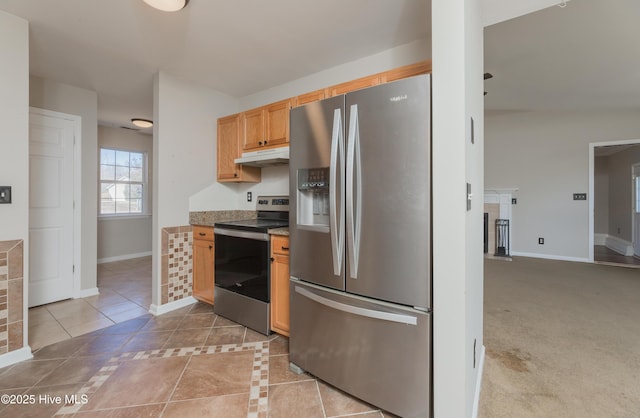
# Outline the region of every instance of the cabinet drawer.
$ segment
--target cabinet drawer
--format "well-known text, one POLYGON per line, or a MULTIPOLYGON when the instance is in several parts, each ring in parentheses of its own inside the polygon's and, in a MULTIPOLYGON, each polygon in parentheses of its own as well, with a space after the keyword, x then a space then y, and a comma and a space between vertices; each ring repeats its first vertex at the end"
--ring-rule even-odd
POLYGON ((272 252, 275 254, 289 255, 289 238, 285 236, 272 236, 272 252))
POLYGON ((199 226, 194 226, 193 229, 193 238, 196 239, 214 241, 214 232, 213 227, 199 226))

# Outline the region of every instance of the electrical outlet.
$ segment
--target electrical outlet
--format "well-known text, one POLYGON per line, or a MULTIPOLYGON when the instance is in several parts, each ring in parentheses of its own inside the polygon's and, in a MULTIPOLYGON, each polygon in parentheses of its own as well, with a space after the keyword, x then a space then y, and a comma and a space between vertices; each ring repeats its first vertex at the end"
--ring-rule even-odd
POLYGON ((538 239, 538 244, 543 245, 544 245, 544 238, 540 237, 538 239))
POLYGON ((10 204, 12 200, 11 199, 11 186, 0 186, 0 204, 10 204))
POLYGON ((247 192, 247 202, 251 202, 252 200, 252 192, 247 192))
POLYGON ((587 194, 585 193, 574 193, 573 196, 573 200, 587 201, 587 194))
POLYGON ((517 200, 516 198, 512 198, 511 201, 512 205, 516 205, 517 204, 517 200))

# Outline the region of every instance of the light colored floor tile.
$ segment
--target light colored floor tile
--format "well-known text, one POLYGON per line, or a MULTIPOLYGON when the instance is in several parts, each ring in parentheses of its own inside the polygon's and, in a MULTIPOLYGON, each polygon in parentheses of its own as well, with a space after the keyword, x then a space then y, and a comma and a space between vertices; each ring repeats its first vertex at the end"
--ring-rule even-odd
POLYGON ((54 319, 34 325, 30 324, 28 332, 29 344, 33 351, 42 347, 68 339, 72 336, 54 319))
POLYGON ((75 326, 68 328, 67 332, 73 337, 81 335, 101 329, 115 324, 116 323, 105 317, 104 317, 100 319, 79 324, 75 326))
POLYGON ((55 321, 55 319, 48 310, 43 306, 33 308, 29 310, 29 326, 40 324, 49 321, 55 321))
POLYGON ((115 314, 108 315, 108 318, 116 323, 120 323, 131 319, 139 317, 148 313, 148 310, 143 308, 136 305, 135 307, 129 310, 115 314))
POLYGON ((72 314, 59 317, 55 317, 58 321, 65 329, 69 329, 74 328, 85 323, 97 321, 108 318, 106 316, 91 306, 90 308, 86 308, 72 314))

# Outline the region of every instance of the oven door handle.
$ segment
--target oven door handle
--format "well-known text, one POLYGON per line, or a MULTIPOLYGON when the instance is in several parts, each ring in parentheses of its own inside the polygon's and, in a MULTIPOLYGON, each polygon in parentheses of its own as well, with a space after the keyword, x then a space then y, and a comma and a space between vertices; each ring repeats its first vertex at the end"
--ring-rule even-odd
POLYGON ((214 228, 214 235, 220 235, 241 238, 263 241, 269 241, 269 237, 267 233, 255 232, 241 230, 237 230, 218 228, 214 228))

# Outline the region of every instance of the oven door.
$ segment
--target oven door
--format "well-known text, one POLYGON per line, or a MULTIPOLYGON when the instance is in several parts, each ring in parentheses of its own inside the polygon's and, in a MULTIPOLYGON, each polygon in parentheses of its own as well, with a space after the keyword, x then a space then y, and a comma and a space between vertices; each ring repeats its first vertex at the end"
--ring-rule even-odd
POLYGON ((269 234, 249 231, 215 228, 215 286, 267 303, 270 299, 269 288, 269 234))

